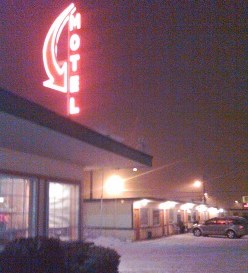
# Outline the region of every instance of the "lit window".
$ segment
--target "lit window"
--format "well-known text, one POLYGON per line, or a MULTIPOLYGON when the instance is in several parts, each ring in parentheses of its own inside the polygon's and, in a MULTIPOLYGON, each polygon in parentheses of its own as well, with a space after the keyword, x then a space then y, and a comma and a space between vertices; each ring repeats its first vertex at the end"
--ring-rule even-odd
POLYGON ((36 216, 36 195, 37 181, 34 179, 28 179, 14 176, 6 175, 0 175, 0 240, 12 240, 16 238, 23 237, 35 236, 36 216))
POLYGON ((76 240, 79 236, 78 232, 79 228, 79 185, 50 182, 49 185, 49 236, 59 238, 63 240, 76 240))

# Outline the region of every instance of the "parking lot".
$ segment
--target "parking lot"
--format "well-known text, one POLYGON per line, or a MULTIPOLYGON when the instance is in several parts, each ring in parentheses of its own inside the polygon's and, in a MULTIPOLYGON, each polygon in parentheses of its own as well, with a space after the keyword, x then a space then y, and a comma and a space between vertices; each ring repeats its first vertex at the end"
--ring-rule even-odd
POLYGON ((116 249, 121 256, 121 262, 119 268, 120 273, 206 273, 230 273, 247 273, 248 265, 248 235, 240 239, 230 239, 223 237, 195 237, 190 233, 178 235, 145 241, 135 242, 119 242, 114 240, 104 244, 107 246, 116 249))

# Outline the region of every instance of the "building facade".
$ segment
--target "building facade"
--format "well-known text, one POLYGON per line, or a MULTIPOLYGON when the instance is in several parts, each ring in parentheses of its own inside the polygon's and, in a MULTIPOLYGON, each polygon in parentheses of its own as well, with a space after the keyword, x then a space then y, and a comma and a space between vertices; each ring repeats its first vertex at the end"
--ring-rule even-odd
POLYGON ((18 96, 1 88, 0 93, 0 241, 5 242, 20 237, 27 237, 39 235, 54 237, 66 240, 75 240, 83 238, 83 216, 84 212, 82 198, 84 177, 88 171, 93 171, 99 168, 113 168, 141 166, 152 166, 152 157, 109 138, 79 124, 65 117, 59 115, 39 105, 18 96))
POLYGON ((132 241, 163 237, 184 232, 189 231, 195 222, 203 222, 212 217, 218 216, 220 212, 217 208, 209 207, 203 204, 192 203, 188 203, 177 201, 172 201, 150 198, 117 198, 115 199, 88 199, 84 200, 85 212, 84 216, 85 234, 86 238, 93 238, 101 236, 114 237, 124 241, 128 240, 132 241))

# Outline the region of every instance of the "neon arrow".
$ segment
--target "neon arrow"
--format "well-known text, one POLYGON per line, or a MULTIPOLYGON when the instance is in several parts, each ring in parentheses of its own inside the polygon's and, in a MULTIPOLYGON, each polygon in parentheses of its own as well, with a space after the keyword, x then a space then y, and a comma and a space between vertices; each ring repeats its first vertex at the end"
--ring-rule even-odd
POLYGON ((43 60, 46 73, 49 79, 43 82, 44 86, 61 92, 66 93, 68 84, 67 83, 68 79, 67 70, 68 65, 66 61, 60 66, 57 61, 57 45, 62 31, 65 26, 69 20, 70 14, 74 13, 76 9, 74 4, 70 4, 57 18, 52 25, 49 30, 45 39, 43 50, 43 60))

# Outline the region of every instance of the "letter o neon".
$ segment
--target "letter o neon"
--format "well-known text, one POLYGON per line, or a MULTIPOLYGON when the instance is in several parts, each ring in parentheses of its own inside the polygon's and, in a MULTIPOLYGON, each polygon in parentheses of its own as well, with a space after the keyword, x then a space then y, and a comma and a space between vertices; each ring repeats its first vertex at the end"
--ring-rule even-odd
POLYGON ((79 35, 75 34, 73 34, 70 38, 70 49, 73 51, 75 51, 79 49, 80 45, 80 39, 79 35))

